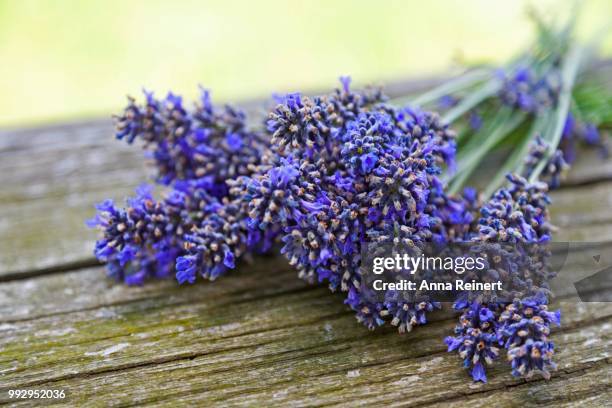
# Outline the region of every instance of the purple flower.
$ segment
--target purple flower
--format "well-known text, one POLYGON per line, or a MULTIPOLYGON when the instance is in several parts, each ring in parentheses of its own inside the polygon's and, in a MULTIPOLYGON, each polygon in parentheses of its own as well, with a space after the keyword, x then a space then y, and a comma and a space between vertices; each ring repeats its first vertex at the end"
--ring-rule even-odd
POLYGON ((485 369, 483 364, 479 362, 477 362, 473 367, 471 371, 472 378, 476 381, 480 381, 486 383, 487 379, 485 369))
MULTIPOLYGON (((98 228, 102 234, 95 247, 95 255, 101 261, 106 263, 110 275, 129 284, 141 284, 148 278, 162 278, 170 276, 175 272, 175 263, 178 258, 185 255, 186 233, 201 223, 212 215, 223 211, 224 205, 214 196, 209 193, 207 180, 195 180, 177 183, 162 201, 154 200, 150 186, 142 186, 137 189, 137 195, 126 200, 126 208, 118 208, 110 199, 96 206, 98 212, 95 218, 88 222, 88 226, 98 228)), ((185 281, 181 276, 178 280, 185 281)))
POLYGON ((595 125, 591 124, 587 124, 586 127, 584 139, 586 143, 591 144, 593 145, 598 143, 600 139, 599 133, 597 128, 595 125))
POLYGON ((377 155, 373 153, 369 153, 364 155, 360 157, 361 167, 361 171, 365 174, 370 173, 375 166, 378 161, 378 159, 377 155))
MULTIPOLYGON (((310 282, 327 282, 331 289, 347 292, 347 304, 356 312, 358 320, 370 328, 382 325, 387 317, 403 332, 426 322, 426 314, 439 306, 430 302, 411 303, 389 300, 385 303, 368 302, 363 295, 359 271, 360 248, 370 240, 381 241, 399 236, 407 240, 433 239, 432 227, 436 226, 437 237, 447 232, 436 225, 444 225, 437 210, 438 202, 447 205, 431 194, 432 185, 437 194, 442 194, 442 184, 436 179, 443 165, 450 165, 454 159, 455 150, 454 133, 441 123, 437 115, 411 108, 398 109, 375 102, 385 99, 375 92, 353 93, 347 80, 343 79, 342 88, 327 96, 312 98, 289 94, 272 113, 267 123, 269 131, 273 133, 272 148, 277 156, 261 167, 260 172, 242 180, 231 190, 242 188, 245 199, 249 204, 249 228, 266 231, 273 226, 281 225, 282 252, 297 269, 299 276, 310 282)), ((458 230, 466 230, 468 226, 458 226, 470 217, 454 218, 458 230)), ((453 211, 465 211, 459 204, 453 211)))
POLYGON ((341 76, 339 79, 342 85, 342 88, 343 92, 348 93, 350 92, 351 77, 349 76, 341 76))
POLYGON ((439 99, 438 104, 439 108, 442 109, 446 109, 450 108, 454 106, 458 103, 459 99, 451 95, 444 95, 439 99))
POLYGON ((596 125, 592 123, 584 123, 576 120, 571 112, 566 119, 562 135, 562 139, 560 145, 560 149, 563 153, 564 161, 570 164, 574 162, 576 155, 576 147, 577 143, 583 143, 588 146, 598 148, 604 157, 608 157, 609 150, 606 138, 602 138, 596 125))
POLYGON ((441 308, 441 304, 437 302, 422 301, 418 302, 412 302, 401 299, 400 293, 392 291, 386 292, 387 298, 384 304, 384 308, 381 313, 381 316, 391 316, 391 325, 397 326, 400 333, 409 332, 416 326, 427 324, 427 314, 435 310, 441 308))
POLYGON ((498 76, 502 81, 502 88, 499 93, 499 97, 503 104, 525 112, 536 115, 548 110, 556 104, 558 99, 561 87, 560 75, 558 67, 554 65, 543 73, 537 73, 527 67, 519 67, 515 69, 513 73, 500 72, 498 76))
POLYGON ((299 175, 299 171, 293 163, 289 161, 285 161, 281 166, 275 167, 269 170, 270 182, 274 185, 279 187, 284 188, 288 187, 299 175))
MULTIPOLYGON (((497 344, 503 345, 511 363, 513 376, 528 376, 539 370, 547 379, 555 365, 552 361, 555 346, 548 339, 551 323, 560 324, 560 312, 548 312, 547 305, 548 301, 545 293, 550 273, 547 269, 546 260, 538 253, 540 261, 534 264, 529 262, 529 253, 518 257, 526 250, 519 243, 539 243, 550 238, 548 208, 547 184, 542 182, 530 184, 524 178, 514 175, 508 175, 510 186, 497 191, 489 201, 483 205, 479 222, 479 235, 473 240, 484 242, 511 242, 517 244, 511 249, 517 253, 511 258, 514 262, 526 262, 512 266, 506 265, 500 269, 513 273, 512 285, 505 290, 517 290, 517 300, 509 304, 491 303, 484 305, 466 298, 455 303, 455 307, 463 310, 463 314, 455 331, 456 336, 447 338, 448 351, 458 350, 466 367, 472 367, 471 374, 475 381, 486 381, 483 360, 489 364, 498 354, 497 344)), ((538 246, 527 246, 527 251, 538 251, 538 246)), ((495 268, 495 257, 491 257, 491 267, 495 268)))
POLYGON ((550 239, 551 227, 549 222, 548 207, 550 200, 547 194, 548 184, 541 182, 529 183, 522 177, 515 175, 507 175, 511 187, 498 190, 489 201, 481 208, 481 218, 479 222, 479 239, 483 241, 510 242, 540 242, 550 239))
POLYGON ((455 336, 448 336, 445 340, 449 352, 457 352, 464 362, 464 367, 470 370, 471 377, 476 381, 487 382, 485 365, 492 365, 494 361, 499 357, 499 350, 498 346, 499 340, 496 330, 497 326, 495 315, 496 309, 495 305, 491 305, 485 306, 478 303, 472 303, 469 307, 465 307, 460 303, 455 303, 455 308, 464 310, 455 329, 455 336))
POLYGON ((548 144, 539 136, 537 136, 530 146, 529 152, 524 162, 525 164, 523 172, 524 177, 529 178, 534 170, 543 160, 547 160, 545 166, 539 176, 540 180, 546 181, 550 189, 554 189, 559 187, 561 182, 562 177, 569 167, 564 158, 563 152, 561 150, 557 150, 550 158, 546 158, 549 148, 548 144))
POLYGON ((193 283, 197 275, 207 279, 214 280, 225 273, 229 269, 235 269, 235 261, 250 250, 255 250, 250 245, 258 243, 253 241, 253 237, 249 230, 247 203, 241 196, 231 201, 226 202, 214 212, 209 214, 200 222, 194 225, 184 237, 184 248, 187 255, 177 260, 177 279, 181 282, 193 283))
POLYGON ((238 151, 243 147, 243 143, 241 135, 237 133, 228 133, 226 137, 227 144, 230 151, 234 152, 238 151))
POLYGON ((551 324, 560 325, 560 311, 549 312, 547 305, 548 301, 545 295, 540 292, 534 296, 526 298, 521 301, 517 300, 506 306, 499 318, 499 326, 498 330, 500 341, 508 351, 508 359, 511 363, 513 376, 530 376, 536 371, 541 373, 546 378, 550 378, 550 370, 554 370, 556 366, 552 359, 554 352, 554 344, 548 340, 551 324))
POLYGON ((177 271, 176 276, 177 280, 179 284, 187 283, 194 284, 196 277, 196 267, 195 263, 196 257, 194 256, 182 256, 177 259, 176 266, 177 271))
POLYGON ((479 114, 475 112, 471 112, 469 116, 469 124, 471 129, 476 131, 480 129, 482 126, 483 122, 482 118, 479 114))
POLYGON ((208 90, 202 90, 200 104, 191 112, 184 108, 182 98, 171 91, 163 101, 156 100, 152 93, 145 93, 146 101, 145 106, 140 106, 131 98, 122 115, 115 117, 116 136, 120 139, 125 139, 131 144, 136 138, 142 139, 157 167, 157 181, 162 184, 171 184, 178 180, 187 180, 212 176, 215 182, 210 193, 225 195, 224 185, 225 179, 251 174, 250 166, 257 165, 268 145, 265 136, 246 130, 245 114, 228 105, 221 109, 213 108, 208 90))

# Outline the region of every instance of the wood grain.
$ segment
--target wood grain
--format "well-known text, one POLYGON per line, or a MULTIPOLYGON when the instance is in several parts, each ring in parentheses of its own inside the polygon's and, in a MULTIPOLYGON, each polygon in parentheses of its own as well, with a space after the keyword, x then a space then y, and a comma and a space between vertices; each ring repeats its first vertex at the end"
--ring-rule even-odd
MULTIPOLYGON (((244 280, 253 276, 246 271, 227 278, 223 284, 195 285, 181 291, 160 289, 159 293, 113 301, 109 299, 72 311, 65 310, 0 325, 4 332, 0 344, 0 366, 4 367, 0 388, 52 387, 71 390, 73 401, 119 405, 136 402, 181 401, 185 403, 210 404, 216 402, 256 405, 271 401, 280 406, 290 402, 298 404, 368 402, 379 404, 410 399, 410 404, 423 404, 463 398, 467 394, 485 393, 519 385, 525 381, 512 378, 502 362, 491 374, 491 381, 485 386, 472 387, 456 356, 446 353, 441 339, 451 332, 455 320, 446 312, 438 313, 427 326, 401 337, 391 328, 371 333, 357 324, 338 296, 330 296, 325 288, 309 287, 281 276, 293 277, 293 272, 268 273, 263 267, 263 276, 244 292, 244 280), (269 286, 274 277, 281 277, 280 284, 269 286)), ((565 298, 558 304, 564 312, 564 325, 555 332, 560 370, 554 377, 606 367, 611 339, 612 304, 588 304, 565 298)), ((91 271, 76 273, 67 289, 78 290, 91 271)), ((39 285, 29 295, 44 297, 47 285, 39 285)), ((28 285, 28 281, 19 281, 19 285, 28 285)), ((55 276, 38 279, 60 279, 55 276)))
MULTIPOLYGON (((326 287, 305 285, 280 257, 259 257, 218 281, 180 287, 172 280, 153 282, 142 287, 128 288, 106 278, 102 267, 96 266, 90 251, 96 234, 84 227, 84 220, 94 214, 92 203, 110 197, 120 200, 147 177, 140 149, 113 141, 110 121, 102 120, 39 128, 0 131, 0 291, 0 405, 7 400, 6 388, 67 389, 71 406, 130 406, 145 403, 152 406, 355 406, 532 406, 541 405, 597 407, 611 405, 612 303, 581 303, 572 292, 570 280, 557 294, 554 306, 563 310, 563 327, 553 329, 559 367, 549 382, 537 376, 528 380, 512 378, 506 363, 501 360, 490 372, 488 384, 473 384, 456 354, 447 354, 442 339, 452 332, 457 317, 448 307, 431 315, 430 324, 401 336, 392 327, 370 332, 355 322, 354 314, 343 304, 343 296, 330 294, 326 287)), ((596 158, 595 153, 585 152, 561 189, 553 193, 552 219, 560 228, 556 240, 612 241, 612 160, 596 158)), ((389 93, 398 95, 432 83, 408 81, 394 85, 389 93)), ((262 104, 257 100, 246 107, 256 112, 262 104)), ((33 405, 28 400, 13 405, 33 405)))

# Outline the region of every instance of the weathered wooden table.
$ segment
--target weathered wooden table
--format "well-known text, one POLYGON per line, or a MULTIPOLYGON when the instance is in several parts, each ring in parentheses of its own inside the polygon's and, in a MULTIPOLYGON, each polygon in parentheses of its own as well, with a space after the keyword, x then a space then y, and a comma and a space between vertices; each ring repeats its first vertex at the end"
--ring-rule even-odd
MULTIPOLYGON (((560 406, 611 406, 611 354, 612 303, 578 303, 566 297, 555 302, 563 311, 563 327, 554 330, 559 368, 548 382, 538 377, 527 380, 513 378, 503 361, 492 370, 488 384, 472 384, 455 354, 447 354, 442 339, 451 332, 457 318, 446 310, 433 315, 432 323, 401 336, 392 328, 369 332, 358 324, 339 296, 331 295, 325 287, 309 286, 297 279, 295 272, 280 258, 257 258, 254 265, 245 265, 217 282, 178 287, 174 280, 154 282, 139 288, 124 287, 108 279, 91 255, 96 233, 86 228, 83 221, 94 214, 92 204, 110 196, 120 201, 146 178, 141 150, 113 141, 110 119, 41 128, 0 131, 0 401, 7 402, 7 389, 66 389, 69 405, 126 406, 142 403, 154 405, 326 405, 352 406, 356 404, 498 406, 553 404, 560 406)), ((553 218, 559 229, 557 240, 612 241, 612 160, 601 161, 593 151, 582 155, 562 189, 554 193, 553 218)), ((26 399, 18 404, 34 404, 26 399)))

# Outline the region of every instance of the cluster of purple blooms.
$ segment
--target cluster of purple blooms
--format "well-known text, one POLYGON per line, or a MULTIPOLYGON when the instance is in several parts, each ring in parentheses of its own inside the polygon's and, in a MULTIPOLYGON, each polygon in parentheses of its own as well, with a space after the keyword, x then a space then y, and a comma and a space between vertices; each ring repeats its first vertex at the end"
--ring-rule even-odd
MULTIPOLYGON (((498 97, 502 104, 532 115, 538 115, 548 111, 556 105, 561 89, 560 71, 557 64, 553 64, 538 75, 533 69, 523 67, 517 68, 510 74, 499 70, 498 76, 503 82, 498 97)), ((559 150, 549 160, 549 166, 555 167, 547 170, 550 173, 559 173, 575 160, 577 142, 585 145, 598 148, 605 157, 608 153, 608 148, 603 137, 602 138, 595 124, 582 121, 570 112, 567 117, 564 126, 559 150)), ((539 152, 532 151, 532 158, 539 159, 546 149, 542 141, 537 141, 533 149, 541 151, 539 152)), ((549 181, 552 189, 559 186, 559 179, 553 179, 549 181)), ((470 118, 470 125, 473 121, 472 116, 476 114, 472 112, 470 118)))
MULTIPOLYGON (((551 157, 547 159, 546 164, 539 176, 540 180, 546 181, 550 189, 555 189, 560 186, 562 177, 569 168, 569 164, 565 161, 564 153, 560 148, 553 153, 551 157)), ((530 145, 529 151, 524 163, 523 174, 528 178, 541 161, 546 159, 545 157, 549 149, 549 145, 538 135, 530 145)))
MULTIPOLYGON (((150 188, 140 188, 122 209, 109 200, 97 205, 98 215, 89 223, 103 231, 94 251, 99 260, 106 262, 110 275, 129 284, 142 284, 146 279, 175 276, 180 283, 194 283, 198 276, 213 280, 235 266, 239 258, 268 250, 276 245, 303 279, 313 283, 326 283, 332 291, 340 291, 360 322, 371 329, 389 323, 403 333, 427 322, 427 314, 440 307, 440 303, 423 299, 411 301, 389 290, 384 301, 373 301, 365 292, 360 269, 362 250, 370 243, 393 243, 407 245, 459 242, 544 242, 550 239, 548 184, 543 182, 530 183, 520 175, 508 175, 508 186, 498 190, 488 202, 482 203, 472 188, 455 197, 447 194, 439 176, 444 171, 455 171, 455 134, 436 114, 409 107, 399 108, 388 104, 379 88, 352 91, 349 78, 341 78, 341 86, 329 95, 312 98, 293 93, 279 99, 262 129, 248 129, 244 113, 232 107, 215 108, 205 90, 193 109, 185 109, 181 98, 171 93, 161 101, 146 91, 144 106, 131 99, 122 114, 116 117, 116 137, 130 142, 141 139, 157 169, 157 182, 169 188, 163 199, 155 199, 150 188)), ((527 296, 503 303, 459 299, 453 306, 462 313, 454 335, 446 339, 449 350, 458 352, 475 381, 486 381, 485 367, 498 358, 500 349, 505 347, 514 375, 527 376, 538 370, 548 377, 555 346, 548 339, 551 324, 560 322, 559 312, 547 312, 547 298, 536 284, 527 296)), ((505 94, 504 101, 513 98, 521 109, 536 111, 535 105, 554 103, 554 97, 540 98, 541 85, 524 72, 513 77, 515 95, 505 94), (539 94, 530 99, 522 94, 539 94)), ((564 158, 556 155, 543 172, 554 188, 565 165, 564 158)), ((546 146, 538 141, 525 164, 527 178, 544 153, 546 146)), ((575 132, 575 125, 568 125, 568 132, 575 132)))
POLYGON ((133 98, 129 98, 129 103, 122 114, 115 117, 116 137, 131 144, 136 139, 142 140, 147 148, 147 156, 154 161, 157 171, 156 182, 165 185, 171 185, 178 180, 205 180, 209 184, 208 189, 218 197, 227 196, 227 187, 225 183, 227 179, 250 174, 249 166, 258 164, 260 159, 259 153, 268 146, 269 142, 264 134, 247 130, 245 113, 229 105, 217 110, 211 103, 209 91, 201 88, 201 97, 191 112, 183 104, 182 97, 170 93, 162 100, 157 100, 151 92, 144 91, 145 97, 144 106, 139 106, 133 98))
POLYGON ((560 147, 563 154, 563 158, 567 164, 572 164, 576 158, 576 146, 578 143, 598 149, 603 157, 607 157, 609 153, 606 139, 600 133, 596 125, 592 123, 585 122, 577 119, 571 112, 567 117, 564 125, 560 147))
MULTIPOLYGON (((462 311, 454 336, 450 336, 445 339, 449 351, 456 351, 464 361, 464 366, 469 369, 474 380, 486 382, 486 367, 498 358, 500 348, 504 347, 514 375, 529 376, 537 371, 547 378, 555 367, 553 362, 554 344, 548 340, 551 323, 560 325, 560 312, 547 312, 547 283, 550 277, 546 270, 536 269, 536 273, 526 265, 516 269, 513 280, 521 282, 520 294, 512 303, 457 300, 454 305, 454 309, 462 311)), ((530 183, 522 176, 508 175, 509 186, 499 189, 490 200, 482 205, 477 234, 472 240, 480 242, 512 243, 514 251, 521 251, 521 244, 527 244, 527 248, 537 248, 551 239, 552 228, 549 221, 548 206, 550 202, 547 183, 541 182, 530 183)), ((524 259, 534 259, 532 254, 524 259)), ((512 259, 522 259, 519 255, 512 259)))
POLYGON ((142 140, 147 148, 147 155, 155 162, 157 170, 156 182, 171 187, 162 200, 155 200, 150 187, 140 187, 135 198, 127 199, 126 208, 119 208, 110 199, 97 206, 98 214, 88 224, 102 229, 102 236, 96 243, 95 256, 106 264, 110 275, 131 284, 141 284, 148 278, 162 278, 175 275, 179 282, 194 282, 198 274, 205 278, 214 279, 235 266, 236 259, 250 251, 266 250, 271 244, 271 239, 264 235, 249 233, 247 213, 244 200, 231 195, 226 181, 232 178, 250 175, 259 164, 263 155, 269 146, 269 139, 264 133, 247 130, 244 113, 228 105, 218 110, 211 103, 208 91, 202 90, 201 98, 191 112, 185 108, 180 97, 171 93, 163 100, 156 100, 152 93, 146 92, 144 106, 139 105, 131 98, 122 115, 116 117, 116 137, 131 143, 137 139, 142 140))
POLYGON ((454 134, 435 114, 408 108, 399 109, 386 104, 380 90, 368 89, 363 92, 352 92, 347 78, 342 78, 342 88, 324 97, 307 98, 296 94, 289 95, 270 114, 266 127, 272 136, 273 163, 262 163, 262 170, 239 181, 248 202, 252 228, 265 232, 272 224, 281 226, 282 252, 299 271, 299 276, 310 282, 326 282, 332 291, 346 292, 346 303, 355 311, 359 321, 372 329, 385 323, 386 317, 403 332, 426 322, 426 313, 441 305, 429 302, 408 303, 391 298, 379 303, 368 302, 361 292, 363 288, 359 269, 363 244, 393 239, 415 242, 448 239, 456 223, 464 222, 464 206, 445 197, 439 176, 444 166, 453 167, 455 154, 454 134))
POLYGON ((553 107, 557 102, 561 88, 561 77, 560 72, 557 66, 553 65, 550 69, 546 69, 543 73, 538 74, 533 69, 526 67, 519 67, 509 72, 502 70, 498 71, 498 77, 503 83, 498 95, 503 104, 507 105, 530 114, 536 115, 545 111, 553 107))
MULTIPOLYGON (((561 82, 559 64, 555 62, 542 68, 537 72, 532 68, 521 66, 506 70, 501 69, 496 72, 496 77, 501 83, 501 87, 496 96, 492 98, 493 102, 533 116, 537 116, 550 111, 557 103, 561 89, 561 82)), ((576 115, 570 112, 567 117, 563 129, 562 138, 558 151, 549 160, 546 171, 550 174, 560 174, 576 159, 576 148, 577 144, 598 148, 603 157, 608 155, 608 147, 605 138, 601 136, 595 124, 583 121, 576 115)), ((484 121, 478 106, 468 111, 464 118, 466 123, 473 132, 481 129, 484 121)), ((438 100, 438 108, 442 111, 450 109, 461 102, 461 97, 446 94, 438 100)), ((537 161, 544 156, 546 150, 545 143, 539 139, 532 148, 540 152, 533 151, 532 158, 537 161)), ((547 179, 552 189, 557 188, 561 182, 558 177, 554 179, 547 179)))
MULTIPOLYGON (((462 313, 454 335, 446 338, 448 350, 458 352, 475 381, 486 381, 486 367, 499 357, 500 348, 505 348, 514 376, 529 376, 538 371, 547 379, 550 375, 550 370, 556 368, 553 361, 554 345, 548 338, 552 324, 560 325, 560 313, 547 311, 547 282, 551 277, 546 270, 540 270, 540 279, 533 282, 535 275, 514 277, 524 284, 513 302, 484 302, 480 299, 458 299, 453 306, 462 313)), ((508 186, 497 191, 490 200, 481 206, 477 229, 467 240, 483 242, 511 242, 533 244, 532 249, 550 240, 552 229, 549 223, 548 207, 551 203, 546 192, 559 187, 563 175, 575 159, 577 142, 600 148, 603 154, 607 154, 607 148, 595 125, 579 121, 570 113, 566 120, 559 149, 547 158, 549 146, 539 135, 531 144, 520 175, 508 175, 508 186), (543 159, 547 161, 536 182, 531 183, 527 181, 543 159)), ((527 68, 518 68, 511 75, 500 71, 499 76, 503 83, 497 99, 503 104, 532 115, 541 114, 555 106, 560 90, 560 80, 558 68, 554 66, 541 76, 527 68)), ((473 124, 475 113, 471 111, 468 121, 472 129, 478 129, 473 124)), ((528 265, 522 265, 517 271, 533 273, 528 265)), ((445 104, 457 103, 450 98, 445 98, 445 104)), ((523 259, 533 259, 535 254, 526 254, 523 259)))

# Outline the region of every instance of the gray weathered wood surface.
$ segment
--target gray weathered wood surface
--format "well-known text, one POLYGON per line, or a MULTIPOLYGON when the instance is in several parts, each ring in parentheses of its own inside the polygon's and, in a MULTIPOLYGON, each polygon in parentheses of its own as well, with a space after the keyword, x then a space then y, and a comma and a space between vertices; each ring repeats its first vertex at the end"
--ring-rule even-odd
MULTIPOLYGON (((326 288, 303 284, 281 258, 261 257, 219 281, 178 288, 174 281, 153 282, 140 288, 128 288, 108 280, 90 254, 96 234, 84 227, 84 220, 93 215, 92 204, 108 197, 121 200, 146 178, 141 151, 113 141, 109 120, 41 128, 0 131, 0 396, 0 404, 6 401, 6 388, 66 389, 70 405, 127 406, 145 402, 154 405, 333 405, 352 406, 358 404, 416 406, 460 405, 465 406, 527 406, 539 404, 598 407, 612 404, 611 382, 612 303, 580 303, 568 292, 554 302, 563 312, 563 327, 554 330, 559 368, 548 382, 538 377, 527 380, 512 378, 504 361, 491 371, 489 384, 472 384, 456 355, 446 353, 442 339, 451 332, 457 318, 448 309, 434 314, 430 325, 400 336, 392 328, 369 332, 357 323, 338 295, 330 295, 326 288)), ((612 160, 602 160, 585 151, 561 190, 554 193, 553 219, 561 227, 557 240, 612 241, 612 160)), ((415 88, 408 82, 402 90, 415 88)))

